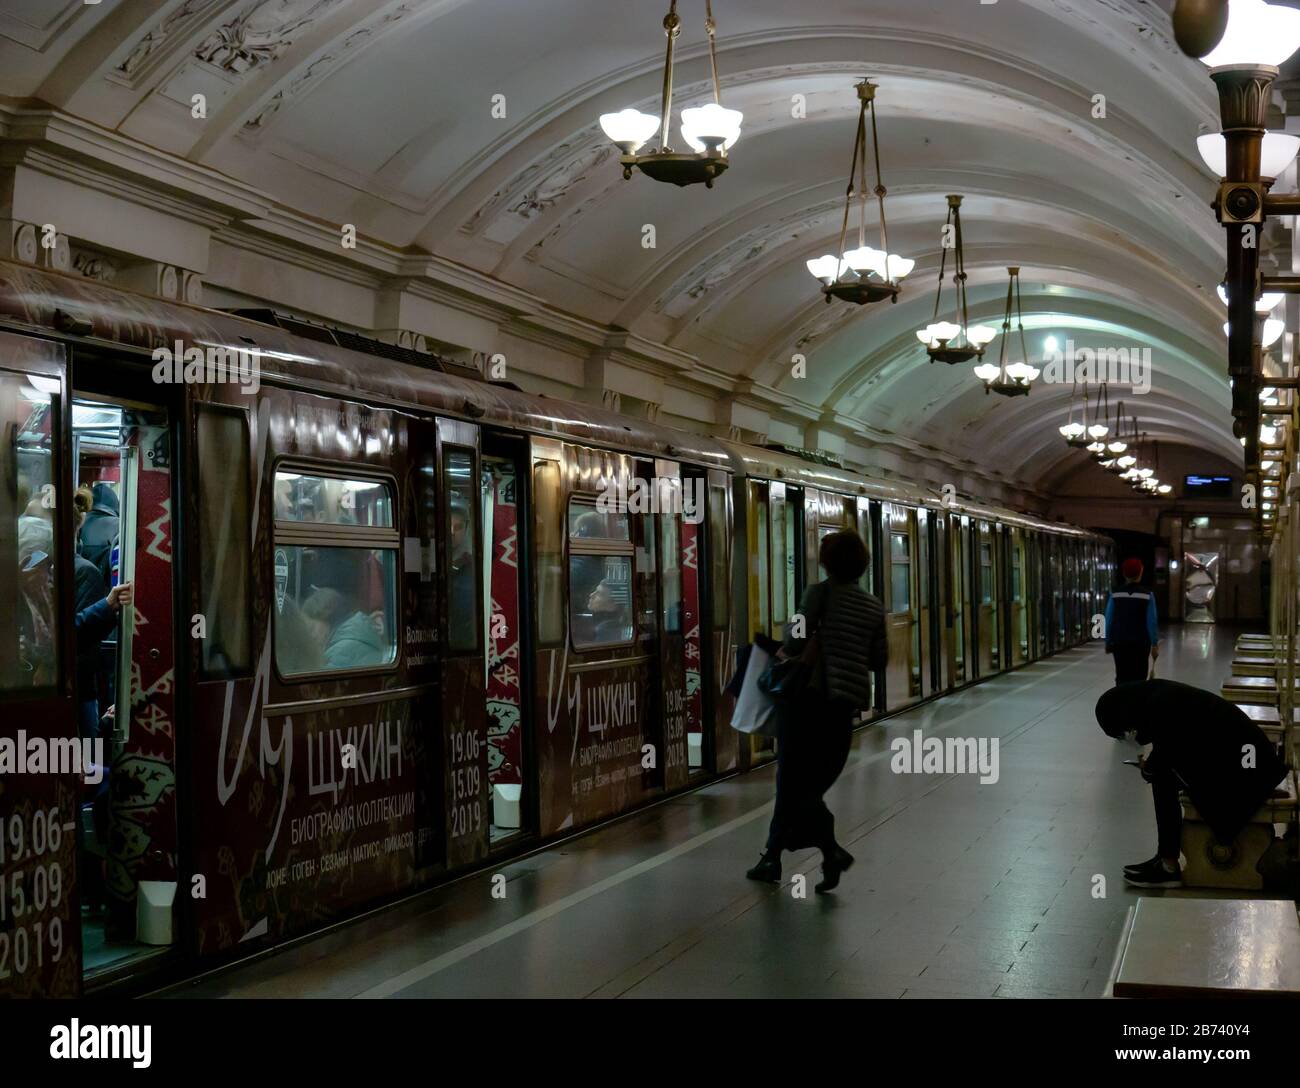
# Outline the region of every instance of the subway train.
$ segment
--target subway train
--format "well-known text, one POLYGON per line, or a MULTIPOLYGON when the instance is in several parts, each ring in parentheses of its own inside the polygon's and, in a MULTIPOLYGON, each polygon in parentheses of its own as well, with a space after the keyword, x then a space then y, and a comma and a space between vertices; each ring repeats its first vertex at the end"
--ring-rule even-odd
POLYGON ((772 740, 733 731, 727 686, 738 647, 759 631, 777 637, 818 572, 818 541, 838 529, 856 529, 871 550, 864 586, 885 602, 890 651, 864 722, 1087 641, 1114 574, 1110 538, 897 481, 870 479, 816 456, 711 439, 491 382, 436 357, 281 318, 201 309, 7 261, 0 264, 0 696, 3 706, 0 790, 0 995, 67 996, 198 974, 772 757, 772 740), (87 640, 78 621, 83 574, 101 589, 130 581, 135 595, 107 636, 87 640), (90 536, 111 546, 87 574, 90 536))

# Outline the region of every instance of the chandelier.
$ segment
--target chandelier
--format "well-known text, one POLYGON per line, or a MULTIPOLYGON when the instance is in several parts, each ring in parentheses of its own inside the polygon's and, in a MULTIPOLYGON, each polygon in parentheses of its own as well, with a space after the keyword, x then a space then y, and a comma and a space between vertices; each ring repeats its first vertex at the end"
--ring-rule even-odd
POLYGON ((1077 375, 1073 378, 1070 402, 1066 424, 1059 427, 1058 431, 1065 440, 1068 446, 1075 448, 1085 448, 1089 445, 1088 426, 1088 402, 1086 388, 1083 397, 1080 418, 1076 422, 1075 415, 1075 405, 1078 392, 1078 381, 1077 375))
POLYGON ((655 180, 684 186, 704 181, 706 188, 712 188, 714 179, 728 168, 727 152, 739 138, 743 112, 722 107, 716 57, 716 27, 711 8, 711 0, 706 0, 706 26, 715 101, 704 106, 681 110, 680 134, 693 152, 675 152, 669 143, 675 42, 680 32, 681 20, 677 13, 677 0, 671 0, 669 12, 663 20, 667 41, 660 119, 630 108, 600 116, 600 124, 607 137, 620 149, 624 179, 631 179, 633 166, 655 180), (657 128, 660 132, 660 147, 654 151, 638 154, 639 149, 651 138, 657 128))
POLYGON ((1019 284, 1019 267, 1008 267, 1009 281, 998 366, 986 363, 974 368, 974 373, 985 385, 986 393, 995 392, 1005 396, 1028 395, 1033 381, 1040 375, 1040 370, 1027 363, 1029 356, 1025 342, 1019 284), (1011 318, 1014 308, 1024 362, 1006 363, 1007 347, 1010 338, 1011 318))
POLYGON ((807 269, 820 280, 828 305, 833 297, 860 305, 881 301, 886 298, 896 302, 900 288, 899 283, 914 268, 915 262, 889 252, 884 200, 887 191, 882 181, 874 99, 877 86, 868 79, 856 85, 860 108, 838 248, 840 257, 828 254, 806 262, 807 269), (866 114, 870 107, 871 129, 877 183, 873 190, 878 200, 882 249, 878 250, 866 245, 866 213, 868 198, 866 171, 866 114), (857 248, 846 251, 845 246, 849 219, 855 193, 859 196, 860 210, 857 248), (855 179, 859 176, 861 182, 855 187, 855 179))
POLYGON ((948 213, 943 234, 944 242, 934 311, 931 324, 916 333, 917 337, 925 346, 931 362, 937 360, 949 364, 960 364, 982 356, 986 347, 998 333, 994 328, 981 325, 969 326, 964 255, 960 215, 961 195, 947 195, 948 213), (956 294, 956 315, 960 323, 938 321, 942 298, 948 248, 954 249, 954 282, 956 294))

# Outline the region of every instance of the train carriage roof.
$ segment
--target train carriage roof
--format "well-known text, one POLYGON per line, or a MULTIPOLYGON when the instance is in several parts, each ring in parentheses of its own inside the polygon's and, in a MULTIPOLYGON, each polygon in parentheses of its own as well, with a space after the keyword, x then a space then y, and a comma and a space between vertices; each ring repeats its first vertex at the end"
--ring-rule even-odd
MULTIPOLYGON (((219 311, 163 299, 80 277, 0 260, 0 319, 41 333, 76 334, 81 343, 146 353, 178 343, 258 352, 262 378, 306 388, 416 408, 486 424, 729 471, 902 504, 940 508, 941 496, 915 485, 880 480, 780 452, 702 436, 586 405, 527 393, 298 336, 277 327, 219 311)), ((972 516, 1038 530, 1102 539, 1083 529, 957 498, 946 508, 972 516)))

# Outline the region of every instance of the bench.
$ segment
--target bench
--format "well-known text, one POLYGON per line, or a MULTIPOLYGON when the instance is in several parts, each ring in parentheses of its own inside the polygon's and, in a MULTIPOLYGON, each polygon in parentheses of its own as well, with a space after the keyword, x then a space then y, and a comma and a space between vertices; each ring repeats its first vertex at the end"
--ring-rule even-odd
MULTIPOLYGON (((1221 689, 1221 696, 1229 701, 1241 704, 1268 705, 1276 705, 1278 693, 1278 685, 1274 676, 1251 676, 1233 675, 1223 682, 1221 689)), ((1293 690, 1300 691, 1300 676, 1293 683, 1293 690)))
POLYGON ((1285 660, 1273 656, 1255 655, 1244 655, 1233 658, 1231 669, 1234 675, 1251 676, 1275 676, 1279 668, 1285 668, 1285 660))
POLYGON ((1170 896, 1141 898, 1128 912, 1104 996, 1120 998, 1221 997, 1274 997, 1300 994, 1300 927, 1294 903, 1289 900, 1202 899, 1170 896))
POLYGON ((1182 851, 1185 861, 1183 875, 1184 885, 1195 887, 1259 890, 1263 889, 1263 879, 1257 871, 1258 861, 1277 836, 1277 825, 1284 825, 1296 819, 1297 805, 1294 773, 1290 771, 1279 787, 1284 794, 1266 801, 1228 846, 1220 845, 1187 796, 1183 795, 1182 851))
POLYGON ((1274 642, 1273 636, 1264 634, 1242 634, 1236 641, 1235 645, 1239 650, 1246 647, 1263 647, 1271 649, 1274 642))

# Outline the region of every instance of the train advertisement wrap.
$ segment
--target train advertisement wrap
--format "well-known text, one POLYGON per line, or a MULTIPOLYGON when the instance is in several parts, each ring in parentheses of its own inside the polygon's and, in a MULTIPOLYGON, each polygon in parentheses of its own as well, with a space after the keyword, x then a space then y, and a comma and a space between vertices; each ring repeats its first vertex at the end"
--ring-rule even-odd
POLYGON ((201 736, 211 739, 196 754, 198 765, 209 770, 199 804, 200 825, 213 833, 199 836, 195 857, 204 895, 195 897, 198 954, 213 953, 256 938, 282 938, 314 928, 356 905, 408 888, 414 883, 416 850, 435 829, 416 823, 416 783, 424 760, 414 699, 391 699, 301 713, 266 714, 257 705, 241 707, 231 698, 216 729, 202 729, 201 736))

